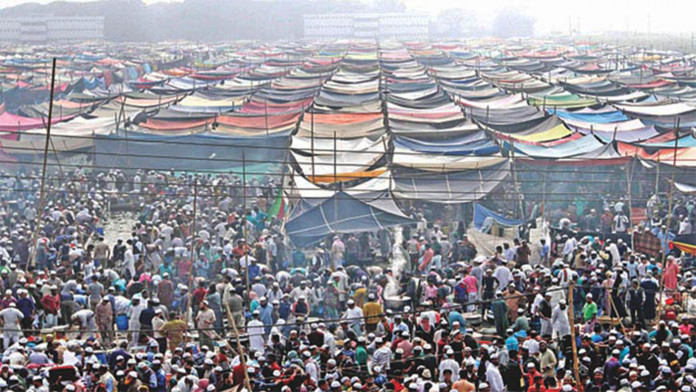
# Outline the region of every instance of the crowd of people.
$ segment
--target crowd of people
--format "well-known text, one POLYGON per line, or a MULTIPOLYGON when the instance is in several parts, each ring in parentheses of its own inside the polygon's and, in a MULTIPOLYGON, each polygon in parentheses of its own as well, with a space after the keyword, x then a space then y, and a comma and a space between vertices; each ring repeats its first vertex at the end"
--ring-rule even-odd
MULTIPOLYGON (((635 252, 631 242, 600 235, 624 231, 623 207, 609 206, 612 224, 607 229, 592 210, 586 215, 561 214, 557 232, 533 242, 527 232, 496 248, 492 255, 480 253, 463 223, 434 220, 427 209, 412 207, 409 212, 416 223, 401 230, 333 235, 313 249, 295 249, 283 234, 282 221, 269 213, 279 185, 272 177, 243 180, 233 173, 204 176, 145 171, 129 174, 117 171, 95 174, 78 169, 68 173, 55 173, 48 177, 43 209, 39 209, 40 177, 35 173, 4 177, 0 210, 0 322, 2 326, 0 391, 200 392, 250 389, 254 391, 372 391, 462 392, 481 391, 690 391, 696 387, 696 320, 696 285, 689 256, 664 247, 658 255, 635 252), (115 238, 103 230, 110 216, 123 207, 138 211, 129 234, 115 238), (597 236, 575 234, 577 230, 597 232, 597 236)), ((665 209, 655 200, 645 227, 664 237, 678 233, 692 217, 688 202, 675 203, 677 218, 666 228, 665 209)))

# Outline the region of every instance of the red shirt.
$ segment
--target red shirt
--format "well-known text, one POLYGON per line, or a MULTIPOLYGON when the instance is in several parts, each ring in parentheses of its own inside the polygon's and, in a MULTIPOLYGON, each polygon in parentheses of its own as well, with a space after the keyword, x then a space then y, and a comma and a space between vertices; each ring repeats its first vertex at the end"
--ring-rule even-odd
POLYGON ((200 304, 205 298, 208 292, 207 288, 200 287, 195 290, 194 291, 192 296, 193 298, 193 302, 196 304, 200 304))
POLYGON ((43 306, 45 311, 51 314, 57 314, 60 308, 60 299, 59 295, 51 296, 50 294, 46 294, 42 299, 41 302, 43 306))

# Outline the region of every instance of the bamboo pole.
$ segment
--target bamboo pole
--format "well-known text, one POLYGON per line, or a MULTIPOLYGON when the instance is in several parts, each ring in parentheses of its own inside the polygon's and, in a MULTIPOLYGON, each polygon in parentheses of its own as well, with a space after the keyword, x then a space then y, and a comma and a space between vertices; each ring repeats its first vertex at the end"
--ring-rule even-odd
MULTIPOLYGON (((632 182, 634 166, 634 160, 631 160, 630 166, 630 170, 626 169, 627 185, 627 192, 629 211, 629 226, 632 232, 633 223, 632 222, 632 195, 631 197, 632 189, 631 184, 632 182)), ((634 244, 633 235, 631 235, 631 249, 635 249, 634 244)))
MULTIPOLYGON (((188 284, 189 288, 188 301, 186 320, 187 326, 190 319, 192 321, 192 304, 191 302, 194 289, 193 284, 194 279, 194 275, 195 253, 196 226, 197 212, 197 202, 198 192, 197 185, 198 179, 194 174, 194 191, 193 214, 191 237, 190 254, 190 258, 191 264, 189 274, 189 280, 188 284)), ((194 325, 195 328, 195 322, 194 325)))
MULTIPOLYGON (((246 293, 248 300, 250 295, 250 286, 251 288, 249 271, 250 263, 248 249, 249 249, 246 213, 246 203, 247 205, 246 196, 246 169, 245 150, 242 153, 242 180, 243 184, 242 195, 243 202, 242 209, 242 226, 244 241, 244 253, 242 257, 244 258, 246 264, 245 267, 245 273, 246 293)), ((249 299, 249 306, 251 305, 251 301, 249 299)))
POLYGON ((314 111, 312 107, 311 116, 311 162, 312 178, 312 182, 316 183, 315 172, 315 159, 314 142, 315 144, 314 137, 314 111))
POLYGON ((579 391, 582 391, 582 386, 580 382, 578 363, 578 359, 576 339, 575 325, 574 302, 573 303, 574 295, 574 290, 575 282, 571 281, 569 284, 568 301, 568 314, 570 323, 571 331, 571 341, 573 357, 573 365, 574 375, 579 391))
POLYGON ((47 164, 49 143, 50 143, 50 134, 52 121, 53 103, 54 99, 55 79, 57 59, 54 57, 52 61, 52 67, 50 93, 48 117, 48 123, 46 127, 46 134, 43 159, 41 184, 39 198, 39 203, 37 211, 37 220, 35 223, 35 227, 31 242, 32 249, 31 252, 31 257, 26 261, 25 270, 28 271, 29 265, 36 265, 37 247, 37 239, 39 234, 41 218, 43 213, 45 200, 45 188, 47 164))
MULTIPOLYGON (((669 245, 669 236, 672 218, 673 214, 672 211, 674 184, 676 172, 677 156, 679 135, 678 131, 680 124, 680 118, 677 119, 677 124, 674 131, 675 133, 675 142, 673 154, 672 174, 670 184, 670 189, 668 197, 668 217, 665 235, 665 240, 669 245)), ((667 252, 663 250, 661 259, 662 271, 660 279, 660 287, 657 317, 657 321, 661 318, 663 307, 662 303, 664 287, 666 260, 667 252)), ((662 246, 662 241, 660 245, 662 246)))
POLYGON ((240 357, 240 362, 242 366, 243 370, 245 386, 248 392, 252 391, 251 385, 247 369, 246 364, 245 352, 243 346, 241 345, 239 332, 237 328, 236 323, 227 302, 224 302, 228 319, 233 330, 236 340, 237 350, 240 357))
POLYGON ((337 203, 338 199, 338 191, 341 189, 337 180, 337 141, 336 130, 333 133, 333 151, 334 155, 333 170, 333 174, 334 186, 337 192, 334 198, 334 221, 335 223, 334 232, 335 235, 337 231, 338 221, 337 211, 338 213, 338 207, 337 203))
POLYGON ((518 179, 516 167, 517 165, 515 161, 515 144, 514 139, 511 139, 511 166, 516 196, 518 200, 519 206, 519 215, 522 220, 526 219, 525 218, 522 196, 518 179))
POLYGON ((264 100, 264 116, 266 132, 266 135, 268 138, 269 134, 268 113, 267 104, 268 106, 267 100, 264 100))

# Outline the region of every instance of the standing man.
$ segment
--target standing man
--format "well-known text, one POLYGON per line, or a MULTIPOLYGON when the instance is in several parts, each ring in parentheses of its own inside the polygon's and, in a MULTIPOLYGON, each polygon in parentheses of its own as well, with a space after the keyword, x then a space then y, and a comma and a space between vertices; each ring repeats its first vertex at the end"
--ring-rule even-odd
POLYGON ((551 321, 553 332, 561 341, 565 336, 569 336, 571 334, 570 327, 570 322, 569 324, 567 305, 565 300, 560 300, 558 305, 554 308, 552 315, 551 321))
POLYGON ((0 311, 0 321, 4 330, 3 335, 3 348, 6 349, 16 342, 21 338, 21 321, 24 316, 22 312, 17 309, 16 304, 17 303, 11 302, 8 307, 0 311))
POLYGON ((99 267, 107 266, 108 262, 110 259, 110 251, 109 247, 105 242, 103 236, 100 236, 96 245, 94 249, 94 258, 95 264, 99 267))
POLYGON ((95 322, 105 344, 108 345, 112 341, 114 336, 113 327, 114 322, 113 315, 113 310, 109 298, 105 296, 95 308, 95 322))
POLYGON ((196 317, 197 328, 199 329, 199 333, 201 345, 206 345, 212 347, 213 340, 217 336, 213 328, 216 320, 215 312, 210 308, 207 299, 200 302, 200 309, 198 314, 196 317))
POLYGON ((626 295, 626 302, 629 307, 631 318, 634 327, 641 324, 644 317, 643 312, 643 308, 645 301, 645 292, 643 288, 639 285, 638 281, 634 279, 626 295))
POLYGON ((140 314, 145 307, 145 305, 141 304, 140 297, 136 296, 132 298, 132 302, 126 313, 129 321, 128 327, 131 331, 131 348, 138 344, 140 332, 139 331, 141 327, 140 320, 140 314))

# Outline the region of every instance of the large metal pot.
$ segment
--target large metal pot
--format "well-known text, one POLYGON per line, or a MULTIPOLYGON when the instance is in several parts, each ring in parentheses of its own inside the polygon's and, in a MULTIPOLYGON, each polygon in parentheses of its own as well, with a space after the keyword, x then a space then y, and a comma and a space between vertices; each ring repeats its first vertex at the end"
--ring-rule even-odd
POLYGON ((399 312, 403 311, 404 307, 411 304, 411 298, 407 296, 392 296, 384 298, 385 304, 385 309, 389 309, 393 311, 397 311, 399 312))

